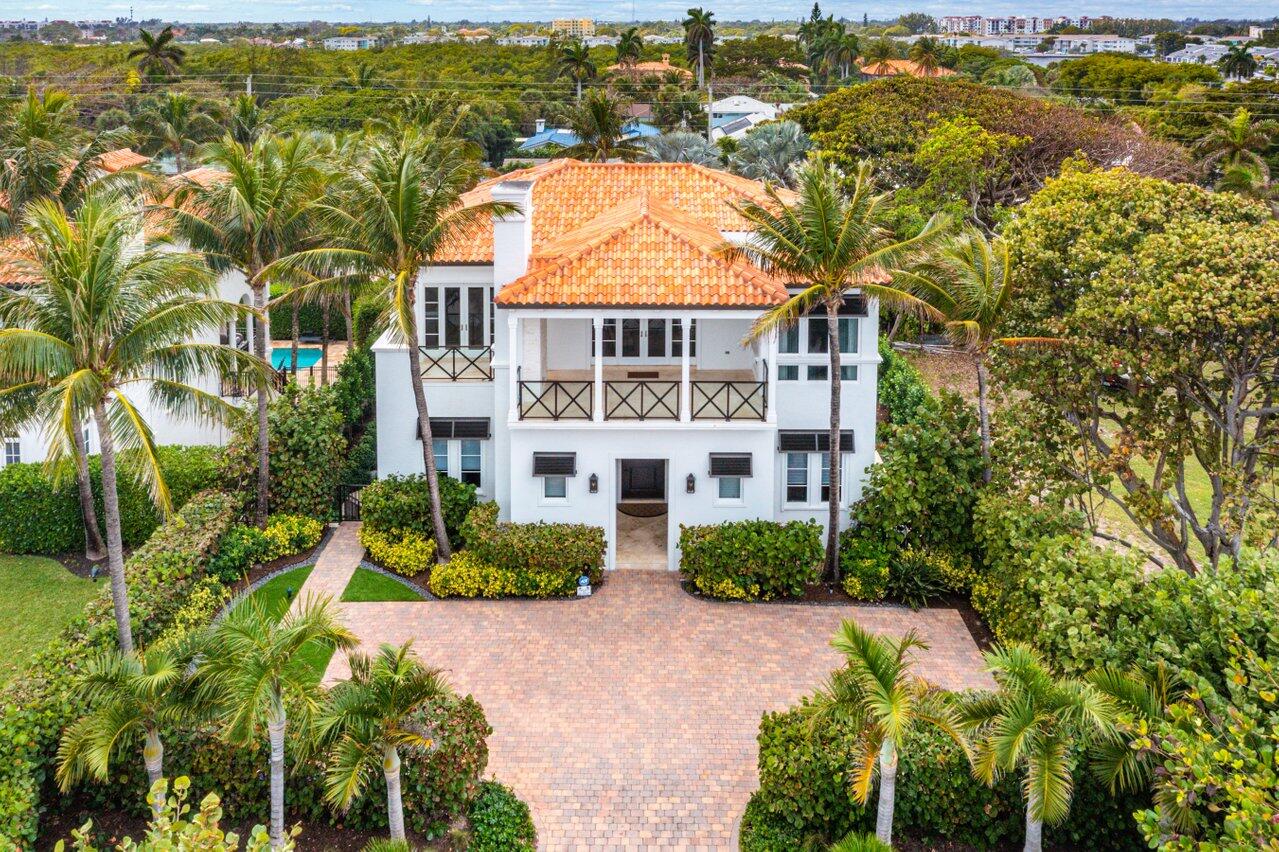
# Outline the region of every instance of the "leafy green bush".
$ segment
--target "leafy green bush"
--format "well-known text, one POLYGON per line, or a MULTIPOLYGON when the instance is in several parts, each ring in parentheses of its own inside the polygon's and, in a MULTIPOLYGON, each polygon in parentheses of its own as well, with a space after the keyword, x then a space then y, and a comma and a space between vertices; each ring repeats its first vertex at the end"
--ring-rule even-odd
MULTIPOLYGON (((397 476, 393 475, 372 483, 360 491, 361 517, 364 527, 383 532, 398 531, 413 531, 431 539, 435 536, 431 516, 431 498, 426 475, 397 476)), ((445 529, 451 543, 456 547, 462 543, 461 528, 469 513, 476 504, 475 487, 441 475, 439 486, 445 529)))
POLYGON ((383 532, 362 523, 359 536, 361 542, 368 551, 371 560, 387 569, 408 577, 416 576, 429 568, 435 557, 436 546, 435 541, 413 530, 393 530, 383 532))
POLYGON ((914 365, 902 355, 896 352, 886 338, 881 337, 878 344, 881 361, 879 368, 877 389, 878 405, 882 407, 890 423, 903 424, 916 422, 931 394, 914 365))
MULTIPOLYGON (((323 311, 321 305, 313 303, 298 303, 299 336, 320 338, 323 334, 323 311)), ((269 308, 270 327, 281 345, 288 343, 291 338, 293 304, 289 303, 282 303, 269 308)), ((330 310, 329 334, 330 340, 341 341, 346 339, 345 322, 339 310, 335 307, 330 310)), ((288 292, 288 286, 276 284, 270 288, 270 298, 275 299, 288 292)))
MULTIPOLYGON (((36 836, 40 791, 52 775, 59 733, 66 721, 79 715, 83 708, 74 696, 73 681, 88 656, 116 645, 116 631, 109 592, 104 584, 101 596, 87 605, 85 611, 45 647, 29 665, 27 675, 9 682, 0 693, 0 822, 0 845, 31 846, 36 836)), ((130 595, 130 609, 136 642, 143 647, 178 624, 191 623, 185 607, 193 590, 201 590, 198 605, 205 608, 216 595, 203 578, 205 564, 235 517, 236 500, 218 491, 195 495, 131 555, 125 566, 130 595)), ((145 776, 139 769, 140 783, 145 786, 145 776)))
POLYGON ((841 533, 840 558, 844 591, 854 599, 872 602, 882 600, 887 592, 890 560, 888 552, 881 543, 870 538, 859 535, 857 529, 850 529, 841 533))
MULTIPOLYGON (((84 549, 84 531, 75 479, 71 474, 56 488, 39 464, 13 464, 0 469, 0 550, 5 553, 55 555, 84 549)), ((161 446, 157 450, 161 471, 169 488, 172 506, 177 510, 196 492, 214 485, 217 479, 216 448, 201 446, 161 446)), ((125 473, 131 451, 122 453, 118 490, 122 537, 126 547, 136 547, 147 539, 159 524, 159 515, 145 487, 125 473)), ((89 460, 91 482, 100 525, 105 522, 102 503, 100 458, 92 455, 89 460)))
POLYGON ((354 484, 364 484, 373 482, 377 465, 376 450, 376 423, 370 422, 359 440, 350 448, 340 477, 341 483, 354 484))
POLYGON ((268 519, 264 534, 267 544, 266 561, 299 554, 315 547, 323 536, 324 524, 312 517, 286 514, 273 514, 268 519))
POLYGON ((536 847, 536 832, 528 806, 507 787, 493 780, 481 783, 479 792, 471 806, 469 814, 470 842, 467 848, 468 852, 532 852, 536 847))
POLYGON ((438 597, 520 597, 541 598, 574 595, 581 571, 572 567, 547 569, 515 568, 493 565, 484 561, 475 551, 467 550, 455 554, 449 562, 435 566, 429 579, 429 589, 438 597))
POLYGON ((353 306, 353 321, 355 337, 355 346, 361 349, 366 349, 374 343, 381 330, 378 325, 381 314, 377 297, 358 298, 353 306))
POLYGON ((890 561, 887 589, 888 595, 917 610, 927 605, 930 600, 945 594, 948 589, 945 573, 951 564, 951 557, 943 552, 931 549, 907 547, 897 552, 890 561))
POLYGON ((228 585, 236 582, 242 578, 252 569, 253 565, 266 561, 269 544, 263 531, 255 527, 236 525, 226 532, 218 544, 216 553, 209 562, 208 573, 228 585))
POLYGON ((350 349, 337 369, 337 378, 331 386, 333 403, 348 431, 364 421, 371 412, 374 404, 375 394, 374 361, 371 353, 362 349, 350 349))
POLYGON ((749 520, 709 525, 680 527, 681 573, 702 593, 721 598, 767 600, 784 596, 803 596, 806 586, 819 580, 823 551, 821 526, 815 522, 792 521, 787 523, 758 520, 749 520))
POLYGON ((881 541, 891 550, 908 546, 950 549, 958 554, 971 551, 972 508, 979 490, 982 466, 975 411, 954 394, 944 393, 938 398, 929 397, 914 421, 888 426, 881 451, 882 463, 873 466, 861 500, 851 510, 861 535, 881 541))
POLYGON ((749 799, 741 820, 739 848, 740 852, 791 852, 804 847, 804 836, 801 830, 787 822, 780 816, 766 810, 766 804, 760 790, 756 791, 749 799))
MULTIPOLYGON (((583 524, 498 522, 498 504, 490 502, 477 505, 467 515, 461 533, 466 546, 480 561, 512 573, 552 574, 557 577, 572 573, 574 581, 583 574, 588 575, 593 583, 598 583, 602 577, 605 554, 605 542, 602 528, 583 524)), ((554 585, 550 580, 538 581, 539 588, 554 585)))
MULTIPOLYGON (((270 405, 268 419, 270 501, 273 512, 328 519, 332 512, 334 497, 345 458, 346 440, 343 436, 343 421, 335 406, 332 388, 301 388, 291 382, 270 405)), ((235 436, 223 455, 223 475, 230 488, 251 502, 256 488, 257 466, 256 421, 246 416, 237 427, 235 436)))

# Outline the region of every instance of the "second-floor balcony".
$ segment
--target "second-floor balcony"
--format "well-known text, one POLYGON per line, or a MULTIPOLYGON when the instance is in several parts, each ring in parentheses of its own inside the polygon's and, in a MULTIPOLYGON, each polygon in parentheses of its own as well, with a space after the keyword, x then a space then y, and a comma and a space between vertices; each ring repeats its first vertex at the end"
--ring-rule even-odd
POLYGON ((580 371, 549 371, 543 380, 517 379, 516 410, 521 421, 603 420, 608 421, 684 422, 701 421, 766 421, 768 411, 768 381, 756 379, 750 370, 690 370, 687 390, 679 375, 679 367, 634 369, 623 367, 605 366, 598 387, 603 397, 596 406, 597 384, 591 376, 580 371))
POLYGON ((422 372, 423 380, 451 381, 489 381, 493 380, 492 362, 492 348, 488 346, 464 347, 459 346, 445 347, 425 347, 419 347, 422 372))

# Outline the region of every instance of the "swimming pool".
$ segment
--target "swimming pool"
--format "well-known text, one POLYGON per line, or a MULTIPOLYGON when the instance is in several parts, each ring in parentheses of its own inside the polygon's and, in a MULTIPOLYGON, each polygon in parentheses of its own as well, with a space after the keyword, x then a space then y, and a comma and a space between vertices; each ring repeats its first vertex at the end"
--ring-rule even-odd
MULTIPOLYGON (((298 369, 306 369, 320 362, 322 351, 318 348, 299 347, 298 352, 298 369)), ((290 347, 273 347, 271 355, 271 362, 274 369, 291 369, 292 361, 290 347)))

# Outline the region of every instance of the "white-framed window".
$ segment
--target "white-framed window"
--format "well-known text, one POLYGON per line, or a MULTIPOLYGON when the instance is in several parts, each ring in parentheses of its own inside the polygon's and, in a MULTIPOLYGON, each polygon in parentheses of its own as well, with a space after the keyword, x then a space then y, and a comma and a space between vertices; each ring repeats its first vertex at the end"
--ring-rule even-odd
POLYGON ((819 452, 820 478, 819 477, 820 486, 820 502, 824 503, 828 503, 830 499, 830 452, 819 452))
POLYGON ((829 374, 829 369, 828 365, 808 365, 806 369, 806 377, 808 381, 827 381, 829 374))
MULTIPOLYGON (((818 452, 785 452, 785 472, 786 480, 784 502, 792 506, 809 506, 814 507, 826 505, 830 499, 830 453, 825 451, 818 452)), ((845 464, 840 471, 847 471, 847 455, 845 455, 845 464)), ((841 487, 841 503, 844 502, 841 487)))
POLYGON ((449 475, 449 441, 446 439, 437 439, 432 440, 432 448, 436 467, 438 475, 449 475))
POLYGON ((5 465, 17 464, 21 462, 21 449, 20 440, 16 437, 4 438, 3 452, 5 465))
POLYGON ((858 365, 841 365, 840 370, 840 377, 842 382, 855 382, 859 379, 858 365))
POLYGON ((808 504, 809 463, 808 453, 792 452, 786 454, 786 503, 808 504))
POLYGON ((482 476, 482 446, 481 441, 474 439, 459 440, 459 457, 460 481, 480 488, 482 476))
MULTIPOLYGON (((621 362, 639 362, 678 357, 682 357, 684 328, 679 319, 605 318, 602 324, 602 337, 601 348, 603 357, 621 362)), ((697 354, 697 323, 695 319, 688 324, 688 340, 689 356, 694 359, 697 354)), ((592 323, 590 346, 592 357, 594 352, 594 326, 592 323)))
MULTIPOLYGON (((829 340, 828 320, 825 315, 814 315, 801 319, 789 328, 780 329, 778 339, 778 381, 792 381, 827 382, 830 377, 828 346, 829 340)), ((841 316, 837 319, 840 354, 854 355, 858 353, 859 316, 841 316)), ((856 381, 858 377, 857 365, 848 365, 840 367, 840 378, 845 381, 856 381)))
POLYGON ((784 365, 778 364, 778 381, 798 381, 799 377, 799 365, 794 364, 784 365))
POLYGON ((742 478, 734 476, 717 477, 717 495, 719 500, 724 501, 740 501, 742 498, 742 478))
POLYGON ((542 476, 543 490, 543 498, 549 500, 563 500, 567 498, 567 477, 563 476, 542 476))

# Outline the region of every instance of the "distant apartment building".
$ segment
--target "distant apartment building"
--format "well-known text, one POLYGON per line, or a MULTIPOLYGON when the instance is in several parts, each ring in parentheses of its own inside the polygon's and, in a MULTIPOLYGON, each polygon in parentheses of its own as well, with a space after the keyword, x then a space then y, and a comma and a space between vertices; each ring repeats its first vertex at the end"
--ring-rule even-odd
POLYGON ((370 36, 338 36, 324 39, 322 44, 325 50, 338 51, 355 51, 376 48, 381 43, 378 38, 370 36))
POLYGON ((586 38, 595 34, 595 26, 593 20, 588 18, 580 18, 576 19, 555 19, 552 23, 552 31, 559 35, 564 35, 574 38, 586 38))
POLYGON ((6 31, 29 32, 35 32, 39 29, 40 25, 38 21, 22 19, 24 20, 0 20, 0 30, 6 31))
POLYGON ((957 34, 964 33, 983 36, 1010 35, 1030 35, 1041 34, 1056 26, 1070 25, 1083 29, 1089 27, 1095 19, 1085 16, 1012 16, 996 17, 974 16, 944 16, 936 19, 940 32, 946 34, 957 34))
POLYGON ((1137 48, 1137 40, 1112 34, 1077 34, 1052 36, 1055 40, 1053 51, 1063 53, 1077 53, 1081 54, 1109 52, 1135 53, 1137 48))
POLYGON ((504 46, 539 47, 543 47, 548 45, 550 41, 550 37, 545 35, 522 35, 520 36, 509 36, 496 39, 496 44, 504 46))

